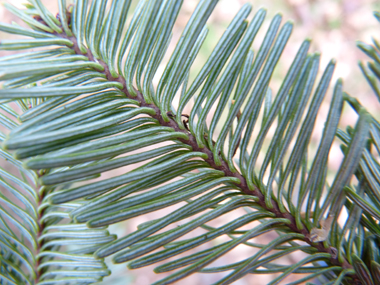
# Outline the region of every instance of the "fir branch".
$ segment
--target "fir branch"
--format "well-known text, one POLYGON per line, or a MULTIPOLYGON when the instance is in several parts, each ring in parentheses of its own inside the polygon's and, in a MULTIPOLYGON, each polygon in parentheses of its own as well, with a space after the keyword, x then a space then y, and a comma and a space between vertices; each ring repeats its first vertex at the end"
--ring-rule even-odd
MULTIPOLYGON (((320 275, 335 283, 366 284, 376 277, 377 266, 367 261, 367 254, 374 254, 371 260, 380 259, 375 243, 379 232, 373 209, 378 206, 380 173, 376 159, 370 151, 371 139, 378 151, 380 144, 380 128, 371 122, 371 116, 358 104, 343 97, 342 79, 337 81, 320 143, 313 159, 308 157, 313 127, 333 74, 335 61, 330 61, 313 93, 321 58, 319 54, 309 54, 310 39, 303 42, 273 100, 269 84, 292 31, 292 23, 287 22, 280 28, 281 14, 274 17, 256 55, 250 48, 265 18, 266 10, 260 9, 248 24, 250 5, 244 5, 233 19, 195 79, 189 83, 189 73, 207 34, 206 22, 218 0, 201 0, 187 24, 155 90, 152 81, 167 49, 174 23, 183 1, 140 1, 125 32, 130 0, 112 1, 110 8, 102 1, 79 0, 67 11, 65 0, 59 0, 59 16, 55 17, 37 0, 32 0, 26 11, 9 8, 33 28, 33 32, 14 25, 0 24, 0 30, 35 38, 1 42, 0 48, 13 50, 54 45, 65 47, 0 58, 0 79, 5 82, 0 92, 1 108, 7 115, 0 114, 0 124, 11 131, 7 137, 0 132, 3 148, 13 150, 16 159, 30 158, 23 164, 0 149, 22 173, 33 174, 34 185, 23 188, 33 197, 16 196, 13 200, 25 202, 26 212, 7 199, 1 201, 23 219, 21 224, 1 208, 0 213, 10 219, 10 224, 31 227, 21 233, 39 250, 37 269, 40 283, 58 280, 72 282, 100 280, 109 273, 103 267, 91 278, 88 271, 55 270, 56 266, 79 266, 78 258, 101 258, 95 266, 102 266, 102 258, 114 254, 115 263, 131 262, 129 268, 138 268, 170 258, 222 236, 230 238, 229 242, 171 261, 156 268, 157 273, 182 268, 156 284, 168 284, 196 272, 233 271, 217 284, 228 284, 249 273, 282 272, 272 283, 278 283, 291 273, 311 273, 297 282, 320 275), (179 209, 139 225, 136 230, 122 237, 111 236, 99 244, 92 239, 107 234, 102 227, 184 202, 179 209), (240 262, 213 268, 205 267, 240 244, 260 249, 256 254, 240 262), (330 188, 326 178, 328 157, 335 136, 343 142, 344 158, 330 188), (357 107, 359 119, 354 129, 348 127, 347 134, 337 128, 345 100, 357 107), (293 265, 283 266, 272 261, 299 249, 310 256, 293 265), (208 223, 238 208, 247 210, 246 214, 222 226, 211 227, 208 223), (113 177, 93 181, 107 171, 145 161, 143 165, 113 177), (92 242, 92 247, 72 251, 63 247, 79 234, 84 243, 92 242), (264 245, 250 241, 255 237, 275 230, 279 237, 264 245), (338 218, 344 206, 350 212, 342 229, 338 218), (207 233, 192 238, 178 239, 197 229, 204 229, 207 233), (18 103, 24 114, 19 116, 7 102, 18 103), (182 112, 192 98, 195 102, 189 115, 182 112), (169 144, 149 151, 143 148, 163 142, 169 144), (275 132, 268 147, 264 144, 273 126, 275 132), (258 220, 260 225, 244 230, 239 228, 258 220), (248 147, 257 127, 259 132, 249 153, 248 147), (177 111, 172 105, 182 84, 177 111), (186 222, 171 229, 165 228, 187 218, 186 222), (232 99, 226 120, 221 116, 232 99), (281 252, 262 258, 264 254, 273 250, 281 252), (349 185, 355 175, 359 185, 349 185), (259 165, 262 151, 266 151, 263 163, 259 165), (8 114, 20 120, 21 125, 9 118, 8 114), (216 127, 224 123, 216 138, 216 127), (90 180, 84 186, 73 183, 90 180), (327 261, 318 267, 317 260, 327 261), (42 188, 33 189, 37 181, 42 188), (213 114, 210 124, 205 121, 213 114), (69 224, 61 225, 64 218, 69 224), (304 266, 312 261, 313 267, 304 266)), ((35 258, 31 257, 30 276, 24 276, 18 264, 0 274, 0 278, 34 281, 35 258)), ((379 58, 373 49, 363 46, 363 50, 379 63, 379 58)), ((9 248, 11 255, 5 262, 19 259, 20 253, 9 248)), ((373 76, 363 69, 366 78, 376 86, 373 76)), ((369 68, 377 75, 376 64, 370 63, 369 68)), ((7 236, 6 241, 12 246, 16 241, 7 236)))
MULTIPOLYGON (((352 284, 361 284, 359 277, 351 271, 353 267, 345 257, 342 263, 338 258, 337 249, 331 246, 325 247, 323 242, 314 242, 306 225, 302 223, 302 228, 298 227, 294 216, 286 210, 281 211, 276 200, 271 199, 272 208, 268 207, 265 201, 265 197, 259 187, 254 184, 254 189, 249 189, 246 179, 238 172, 233 172, 230 168, 225 160, 220 157, 221 165, 216 165, 213 153, 206 145, 203 149, 198 146, 196 139, 189 131, 180 128, 176 121, 171 117, 169 113, 166 115, 171 119, 167 122, 165 121, 160 110, 155 104, 146 102, 143 95, 135 88, 136 97, 127 90, 126 80, 121 76, 116 77, 112 75, 108 66, 104 61, 95 58, 91 51, 87 48, 83 47, 81 49, 75 36, 69 35, 64 31, 61 33, 53 32, 53 34, 64 39, 69 40, 74 44, 70 47, 76 54, 86 56, 91 61, 99 64, 105 69, 99 72, 105 75, 108 81, 116 82, 122 84, 121 90, 125 95, 128 98, 138 101, 141 107, 152 108, 156 112, 151 117, 157 120, 163 126, 172 128, 177 132, 183 132, 189 139, 177 139, 185 144, 189 145, 194 151, 203 153, 207 155, 206 162, 215 169, 223 172, 227 176, 236 178, 240 180, 238 186, 244 194, 251 195, 258 198, 258 204, 265 209, 275 214, 276 218, 284 218, 291 222, 285 225, 296 233, 302 234, 306 243, 315 248, 321 253, 326 253, 330 254, 330 261, 332 265, 341 266, 352 279, 352 284)), ((67 12, 68 23, 63 24, 70 26, 71 13, 67 12)), ((40 18, 36 19, 46 25, 46 23, 40 18)))

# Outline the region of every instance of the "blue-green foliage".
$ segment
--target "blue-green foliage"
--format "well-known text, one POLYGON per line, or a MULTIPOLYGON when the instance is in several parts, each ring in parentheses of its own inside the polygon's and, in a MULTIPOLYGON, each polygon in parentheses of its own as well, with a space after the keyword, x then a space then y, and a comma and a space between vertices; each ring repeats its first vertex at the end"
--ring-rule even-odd
MULTIPOLYGON (((248 274, 281 273, 269 284, 277 284, 292 273, 308 274, 291 285, 318 278, 326 284, 355 283, 380 284, 379 245, 380 229, 380 168, 377 160, 380 153, 380 126, 354 99, 343 93, 342 80, 336 82, 322 136, 314 155, 309 147, 318 112, 329 88, 335 64, 333 59, 318 78, 320 55, 309 53, 310 39, 302 43, 277 92, 270 87, 271 78, 293 29, 291 21, 281 25, 282 15, 273 17, 258 51, 250 49, 264 21, 266 12, 262 8, 248 20, 252 6, 244 5, 233 19, 198 73, 190 80, 191 68, 208 34, 206 23, 218 0, 200 0, 161 74, 157 73, 168 47, 183 0, 141 0, 132 12, 130 0, 79 0, 67 8, 65 0, 58 0, 59 13, 56 18, 37 0, 30 0, 23 11, 5 3, 6 8, 25 22, 31 29, 0 22, 0 30, 28 38, 1 41, 0 50, 26 50, 25 52, 0 58, 0 116, 2 149, 0 155, 14 168, 0 169, 0 279, 2 284, 91 284, 110 274, 102 258, 112 255, 115 263, 127 262, 130 269, 162 262, 154 269, 157 273, 177 270, 155 284, 169 284, 196 272, 210 273, 227 272, 217 284, 229 284, 248 274), (134 232, 118 237, 108 234, 107 226, 178 204, 175 210, 140 225, 134 232), (329 151, 337 136, 341 141, 344 158, 330 185, 327 180, 329 151), (219 266, 209 264, 240 245, 254 250, 252 256, 238 262, 219 266), (345 99, 360 114, 356 126, 345 132, 337 128, 345 99), (296 251, 306 252, 306 257, 294 265, 280 265, 276 260, 296 251), (237 209, 245 209, 233 220, 216 226, 210 222, 237 209), (257 244, 254 238, 275 231, 276 238, 265 244, 257 244), (339 214, 346 209, 349 214, 343 226, 338 223, 339 214), (113 170, 113 177, 103 178, 102 173, 113 170), (160 77, 157 86, 152 83, 155 77, 160 77), (197 229, 192 236, 186 234, 197 229)), ((376 61, 368 65, 374 76, 362 65, 366 77, 380 98, 378 84, 380 58, 377 41, 375 47, 359 46, 376 61)))

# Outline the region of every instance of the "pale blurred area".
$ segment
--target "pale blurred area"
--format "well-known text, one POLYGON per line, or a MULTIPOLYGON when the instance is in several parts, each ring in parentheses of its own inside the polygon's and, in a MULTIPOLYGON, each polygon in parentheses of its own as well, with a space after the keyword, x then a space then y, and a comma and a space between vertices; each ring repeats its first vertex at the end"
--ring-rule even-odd
MULTIPOLYGON (((325 67, 331 58, 336 58, 337 65, 333 81, 341 77, 344 81, 344 90, 356 98, 374 115, 380 114, 380 105, 375 96, 363 77, 357 64, 361 60, 367 61, 367 57, 356 47, 356 40, 361 40, 370 44, 372 37, 379 38, 380 25, 372 15, 372 11, 380 8, 380 2, 373 0, 259 0, 252 1, 243 0, 221 0, 209 20, 209 33, 192 74, 193 76, 207 57, 228 24, 244 3, 252 3, 253 9, 250 17, 261 7, 268 8, 267 19, 253 46, 256 51, 259 46, 270 21, 276 13, 281 12, 283 16, 283 22, 291 19, 294 23, 294 29, 291 38, 274 75, 271 87, 275 92, 278 88, 300 45, 305 38, 312 38, 312 45, 311 52, 321 52, 321 71, 325 67)), ((111 277, 106 277, 101 284, 124 285, 124 284, 143 285, 151 284, 166 275, 156 275, 152 270, 155 266, 149 266, 141 269, 129 271, 124 264, 111 267, 114 273, 111 277)), ((169 49, 169 55, 188 20, 198 1, 194 0, 184 0, 182 11, 175 26, 172 44, 169 49)), ((224 274, 195 274, 177 283, 182 285, 206 285, 216 283, 224 274)), ((121 236, 132 231, 138 224, 158 217, 156 212, 113 227, 110 230, 121 236)), ((236 262, 251 255, 256 251, 248 252, 246 247, 237 247, 233 253, 217 260, 213 265, 219 265, 236 262)), ((271 275, 249 275, 233 283, 234 285, 267 284, 279 274, 271 275)), ((323 127, 324 119, 328 111, 328 100, 323 103, 320 118, 318 117, 315 137, 319 137, 323 127)), ((336 170, 339 166, 340 151, 338 145, 334 145, 330 158, 330 167, 336 170)), ((341 126, 354 125, 356 121, 356 116, 346 108, 341 122, 341 126)), ((0 7, 0 21, 7 23, 15 21, 20 24, 20 20, 0 7)), ((297 253, 281 259, 277 263, 288 264, 293 264, 301 260, 305 255, 297 253)), ((58 9, 55 0, 41 0, 55 14, 58 9)), ((286 284, 301 278, 301 275, 291 275, 280 284, 286 284)), ((7 2, 21 8, 25 0, 8 0, 7 2)), ((271 238, 270 234, 264 237, 258 238, 254 242, 267 243, 271 238)), ((229 220, 242 214, 241 210, 232 212, 229 220)), ((0 40, 10 36, 0 32, 0 40)), ((0 56, 11 53, 0 51, 0 56)), ((331 96, 331 87, 327 97, 331 96)), ((166 62, 170 56, 166 55, 166 62)), ((163 64, 159 72, 164 68, 163 64)), ((221 224, 227 223, 223 220, 221 224)))

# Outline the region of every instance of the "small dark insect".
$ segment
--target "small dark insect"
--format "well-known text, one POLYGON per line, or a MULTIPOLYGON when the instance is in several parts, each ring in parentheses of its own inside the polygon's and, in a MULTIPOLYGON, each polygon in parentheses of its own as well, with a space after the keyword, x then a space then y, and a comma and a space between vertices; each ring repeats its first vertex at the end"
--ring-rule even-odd
MULTIPOLYGON (((185 114, 182 114, 181 117, 185 117, 186 119, 181 121, 183 122, 183 123, 186 129, 186 130, 190 132, 190 130, 188 126, 189 119, 189 115, 185 114)), ((170 110, 167 114, 169 117, 173 119, 174 117, 174 116, 170 110)))
POLYGON ((181 116, 186 118, 187 119, 183 120, 184 125, 187 130, 190 131, 188 125, 189 119, 189 115, 185 114, 182 114, 181 116))

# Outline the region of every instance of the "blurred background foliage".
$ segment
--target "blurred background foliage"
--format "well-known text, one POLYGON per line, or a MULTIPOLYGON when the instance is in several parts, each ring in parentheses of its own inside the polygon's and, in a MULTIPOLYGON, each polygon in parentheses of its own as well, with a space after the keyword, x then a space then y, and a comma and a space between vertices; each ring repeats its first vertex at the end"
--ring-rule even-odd
MULTIPOLYGON (((356 39, 370 44, 373 37, 379 40, 379 34, 380 26, 372 15, 372 11, 380 9, 380 1, 370 0, 220 0, 208 23, 209 31, 208 36, 197 59, 198 64, 192 69, 192 75, 196 74, 208 57, 217 41, 233 17, 244 3, 251 3, 255 11, 264 6, 268 11, 266 21, 253 45, 253 49, 258 48, 269 24, 274 15, 280 12, 283 16, 283 22, 291 19, 294 23, 294 29, 290 42, 286 48, 270 84, 275 94, 281 83, 300 45, 305 38, 312 38, 312 52, 321 52, 321 72, 332 57, 338 61, 332 82, 342 77, 344 81, 344 90, 352 96, 356 98, 379 120, 380 116, 380 104, 362 75, 358 65, 358 61, 366 61, 367 57, 356 47, 356 39)), ((113 275, 104 279, 103 284, 122 285, 126 284, 145 285, 162 278, 163 274, 157 276, 151 269, 155 266, 150 266, 136 270, 129 271, 124 264, 112 266, 113 275)), ((185 0, 175 27, 171 45, 166 56, 167 61, 174 46, 196 5, 199 0, 185 0)), ((129 232, 139 224, 152 218, 158 213, 152 213, 112 227, 110 232, 121 233, 129 232)), ((182 285, 199 284, 212 284, 221 277, 204 274, 197 274, 181 281, 182 285)), ((260 284, 266 284, 278 275, 257 275, 247 276, 235 282, 236 285, 260 284)), ((328 111, 329 101, 325 100, 322 104, 321 111, 317 119, 313 137, 316 141, 321 135, 324 121, 328 111)), ((332 172, 339 167, 342 155, 337 143, 333 146, 329 159, 329 165, 332 172)), ((342 128, 348 125, 354 125, 357 118, 356 114, 346 106, 340 123, 342 128)), ((0 21, 7 23, 16 22, 21 25, 25 25, 13 15, 9 13, 0 4, 0 21)), ((242 259, 252 254, 246 251, 244 246, 240 252, 238 247, 232 254, 225 257, 231 263, 242 259)), ((54 14, 58 11, 57 2, 52 0, 41 0, 54 14)), ((281 262, 288 263, 294 263, 303 258, 297 253, 281 262)), ((22 8, 25 0, 5 0, 17 7, 22 8)), ((297 279, 291 276, 284 280, 283 285, 297 279)), ((11 37, 7 34, 0 32, 0 40, 11 37)), ((8 55, 13 52, 5 51, 0 51, 0 56, 8 55)), ((216 262, 223 265, 223 258, 216 262)), ((164 63, 161 68, 158 73, 164 68, 164 63)), ((331 96, 331 90, 327 96, 331 96)), ((134 7, 138 0, 133 3, 134 7)))

